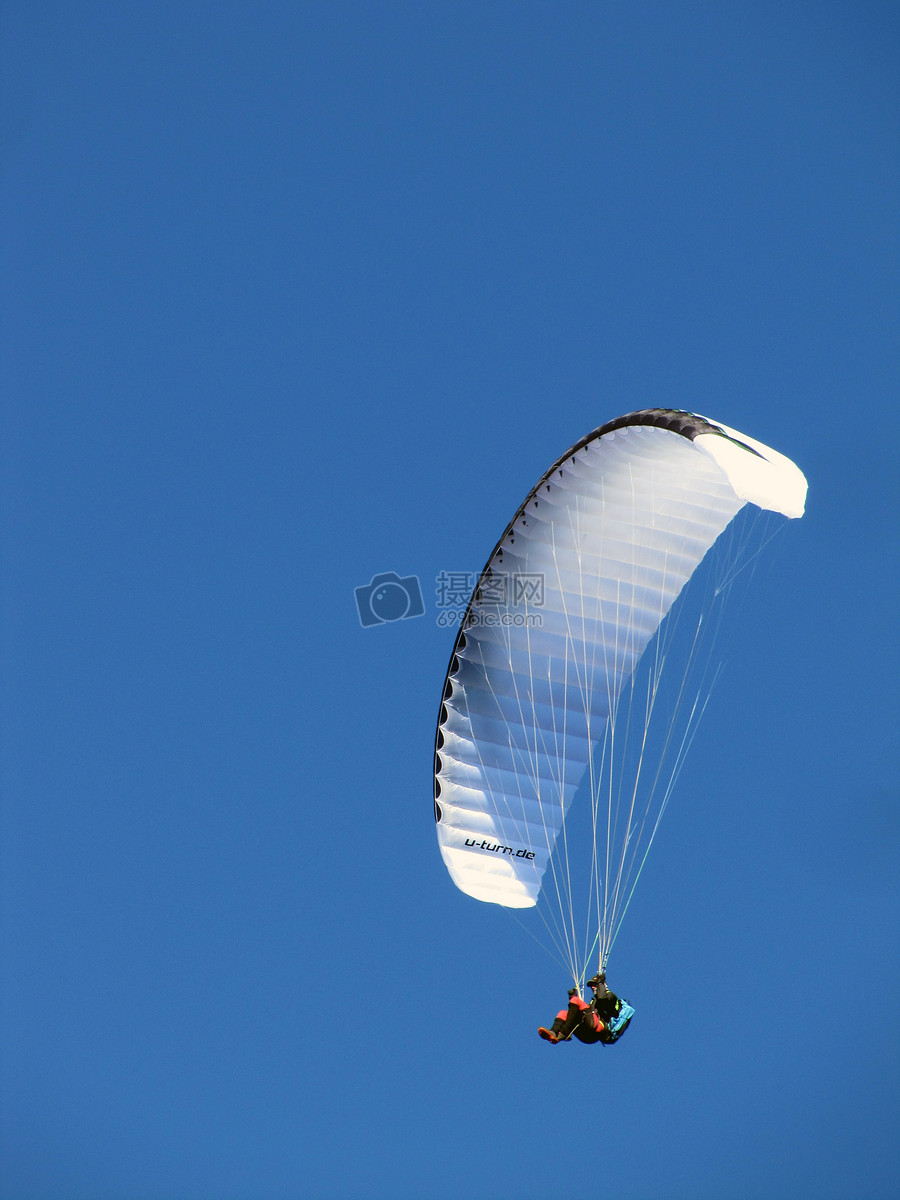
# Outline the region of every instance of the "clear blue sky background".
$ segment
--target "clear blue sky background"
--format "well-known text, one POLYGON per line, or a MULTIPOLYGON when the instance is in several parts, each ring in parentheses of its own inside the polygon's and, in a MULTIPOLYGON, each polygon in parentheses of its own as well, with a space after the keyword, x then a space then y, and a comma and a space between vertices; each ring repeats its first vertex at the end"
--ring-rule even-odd
POLYGON ((600 1193, 624 1200, 860 1200, 900 1194, 898 1159, 897 330, 899 8, 893 3, 702 2, 56 3, 3 6, 3 727, 0 1191, 5 1200, 544 1200, 600 1193), (721 420, 790 454, 810 478, 809 515, 789 527, 764 571, 617 944, 609 977, 639 1011, 618 1047, 547 1046, 534 1033, 557 1009, 569 981, 511 917, 453 888, 435 848, 430 789, 434 724, 453 633, 438 627, 433 584, 439 570, 477 570, 530 485, 572 442, 607 419, 643 406, 687 407, 721 420), (365 630, 352 591, 384 570, 422 580, 425 615, 365 630))

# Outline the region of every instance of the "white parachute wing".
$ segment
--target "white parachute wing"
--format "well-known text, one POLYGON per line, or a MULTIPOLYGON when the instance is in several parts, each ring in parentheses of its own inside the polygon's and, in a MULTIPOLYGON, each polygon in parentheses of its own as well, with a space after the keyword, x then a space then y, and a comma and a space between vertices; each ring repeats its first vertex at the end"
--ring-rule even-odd
MULTIPOLYGON (((802 515, 807 483, 791 460, 737 432, 692 414, 670 410, 648 410, 611 421, 576 444, 545 474, 520 507, 492 553, 473 594, 454 648, 442 696, 435 751, 435 812, 440 850, 454 883, 471 897, 513 908, 529 908, 550 885, 558 941, 580 976, 583 965, 572 944, 578 939, 565 846, 566 817, 577 788, 590 775, 593 839, 590 884, 597 928, 585 944, 600 944, 601 966, 642 862, 640 836, 652 837, 659 816, 619 782, 614 803, 603 772, 613 769, 623 693, 630 693, 636 665, 699 563, 746 503, 793 518, 802 515), (552 862, 552 886, 544 879, 552 862)), ((649 721, 649 711, 636 720, 629 705, 628 729, 649 721)), ((653 709, 654 682, 641 706, 653 709)))

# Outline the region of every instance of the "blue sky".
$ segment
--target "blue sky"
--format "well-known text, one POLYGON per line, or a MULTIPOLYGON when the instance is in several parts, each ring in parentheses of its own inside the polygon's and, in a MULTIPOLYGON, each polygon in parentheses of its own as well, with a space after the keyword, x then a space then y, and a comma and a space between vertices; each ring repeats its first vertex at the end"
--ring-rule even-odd
POLYGON ((35 3, 2 10, 3 321, 3 670, 1 1194, 11 1200, 507 1200, 605 1192, 626 1200, 860 1200, 896 1196, 898 1099, 897 482, 898 9, 883 3, 168 3, 35 3), (440 570, 478 570, 527 489, 568 445, 609 418, 646 406, 684 407, 720 420, 791 455, 810 479, 809 507, 768 558, 611 959, 610 980, 639 1011, 617 1047, 547 1046, 534 1032, 558 1007, 569 981, 516 921, 454 889, 435 845, 430 787, 434 725, 453 632, 438 627, 434 585, 440 570), (358 624, 353 590, 386 570, 420 579, 426 613, 369 629, 358 624))

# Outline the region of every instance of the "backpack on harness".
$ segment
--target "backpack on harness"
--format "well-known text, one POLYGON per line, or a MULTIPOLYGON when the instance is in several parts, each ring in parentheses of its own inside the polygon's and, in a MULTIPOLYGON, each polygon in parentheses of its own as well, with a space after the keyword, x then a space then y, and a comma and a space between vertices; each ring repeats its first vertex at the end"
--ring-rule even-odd
POLYGON ((598 1039, 605 1045, 613 1044, 625 1031, 635 1011, 625 1000, 617 1000, 616 1015, 606 1022, 606 1027, 598 1039))

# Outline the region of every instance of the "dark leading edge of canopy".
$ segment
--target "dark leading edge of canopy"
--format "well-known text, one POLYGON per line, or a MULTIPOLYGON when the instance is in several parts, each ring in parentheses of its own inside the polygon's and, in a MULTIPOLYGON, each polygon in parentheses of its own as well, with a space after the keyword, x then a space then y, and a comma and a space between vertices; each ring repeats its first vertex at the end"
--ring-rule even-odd
POLYGON ((447 718, 445 702, 449 695, 450 677, 458 664, 457 655, 466 645, 465 630, 469 622, 470 612, 478 597, 481 585, 502 545, 528 506, 551 477, 582 448, 606 435, 627 427, 649 426, 667 429, 692 441, 698 436, 710 434, 721 436, 750 453, 762 458, 756 450, 726 433, 722 429, 699 416, 685 411, 658 408, 642 410, 616 418, 594 430, 574 444, 549 468, 527 495, 493 549, 474 589, 453 648, 442 694, 435 743, 434 772, 435 818, 438 823, 442 815, 438 799, 440 795, 440 782, 438 778, 441 767, 439 752, 442 746, 442 727, 447 718))

